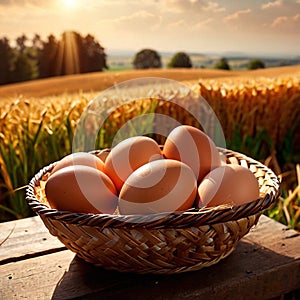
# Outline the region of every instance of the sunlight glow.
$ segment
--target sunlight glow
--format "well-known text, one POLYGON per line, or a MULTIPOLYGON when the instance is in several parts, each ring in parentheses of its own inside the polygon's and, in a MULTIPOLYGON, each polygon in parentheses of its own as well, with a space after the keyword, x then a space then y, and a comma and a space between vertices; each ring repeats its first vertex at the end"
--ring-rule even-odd
POLYGON ((62 0, 64 6, 68 8, 72 8, 76 7, 76 0, 62 0))
POLYGON ((78 42, 76 39, 76 35, 74 32, 70 31, 64 33, 58 47, 58 57, 55 68, 57 74, 61 74, 65 75, 76 74, 80 73, 80 60, 78 46, 78 42))

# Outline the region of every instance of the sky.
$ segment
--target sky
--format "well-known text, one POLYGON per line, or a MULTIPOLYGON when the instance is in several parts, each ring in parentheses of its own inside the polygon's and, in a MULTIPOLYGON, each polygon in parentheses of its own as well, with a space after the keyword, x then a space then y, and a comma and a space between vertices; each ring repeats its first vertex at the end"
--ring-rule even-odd
POLYGON ((215 53, 236 52, 259 54, 300 55, 300 0, 248 0, 223 0, 219 1, 209 0, 0 0, 0 38, 5 36, 11 40, 23 34, 31 37, 36 33, 40 34, 43 39, 52 34, 59 38, 64 31, 73 30, 83 35, 92 34, 108 52, 118 50, 130 50, 137 51, 147 47, 160 51, 176 52, 181 51, 203 53, 211 52, 215 53))

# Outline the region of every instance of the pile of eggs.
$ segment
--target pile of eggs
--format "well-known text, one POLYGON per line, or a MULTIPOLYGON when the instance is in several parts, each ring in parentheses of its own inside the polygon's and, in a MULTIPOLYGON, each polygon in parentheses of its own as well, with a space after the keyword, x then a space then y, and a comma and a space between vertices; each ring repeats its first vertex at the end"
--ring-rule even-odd
POLYGON ((76 212, 113 214, 117 212, 121 214, 148 214, 166 212, 184 211, 193 208, 211 207, 226 204, 234 206, 257 200, 259 196, 259 188, 258 181, 250 170, 240 165, 228 164, 221 159, 221 155, 212 140, 200 130, 191 126, 183 125, 177 127, 170 132, 162 149, 156 141, 146 136, 136 136, 124 140, 111 149, 108 155, 99 157, 89 153, 81 152, 68 155, 55 164, 46 183, 45 190, 47 200, 52 208, 76 212))

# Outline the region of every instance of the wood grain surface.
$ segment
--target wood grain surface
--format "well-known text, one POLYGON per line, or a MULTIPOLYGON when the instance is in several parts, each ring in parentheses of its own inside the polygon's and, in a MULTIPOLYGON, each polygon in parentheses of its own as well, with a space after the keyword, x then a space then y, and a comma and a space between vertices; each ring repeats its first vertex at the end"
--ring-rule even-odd
POLYGON ((0 276, 1 280, 0 299, 19 299, 23 298, 34 299, 176 299, 270 299, 300 288, 300 237, 299 233, 262 215, 257 226, 241 240, 237 248, 231 255, 214 266, 199 271, 173 275, 140 275, 107 271, 87 263, 78 258, 70 250, 64 250, 64 246, 55 238, 48 233, 39 217, 32 218, 0 224, 1 241, 13 230, 8 239, 3 242, 0 249, 0 276))

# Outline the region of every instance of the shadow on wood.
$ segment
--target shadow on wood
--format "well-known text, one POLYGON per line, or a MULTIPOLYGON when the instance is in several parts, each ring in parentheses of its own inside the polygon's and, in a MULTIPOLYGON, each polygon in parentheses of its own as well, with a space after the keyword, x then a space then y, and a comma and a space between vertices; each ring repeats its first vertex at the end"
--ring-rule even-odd
POLYGON ((186 299, 269 299, 300 287, 300 264, 298 260, 298 267, 290 268, 290 264, 295 262, 293 258, 284 256, 255 244, 242 240, 235 251, 227 258, 215 265, 198 271, 171 275, 141 275, 104 270, 87 263, 76 257, 72 261, 68 270, 61 278, 54 291, 52 299, 80 298, 81 299, 186 299))

